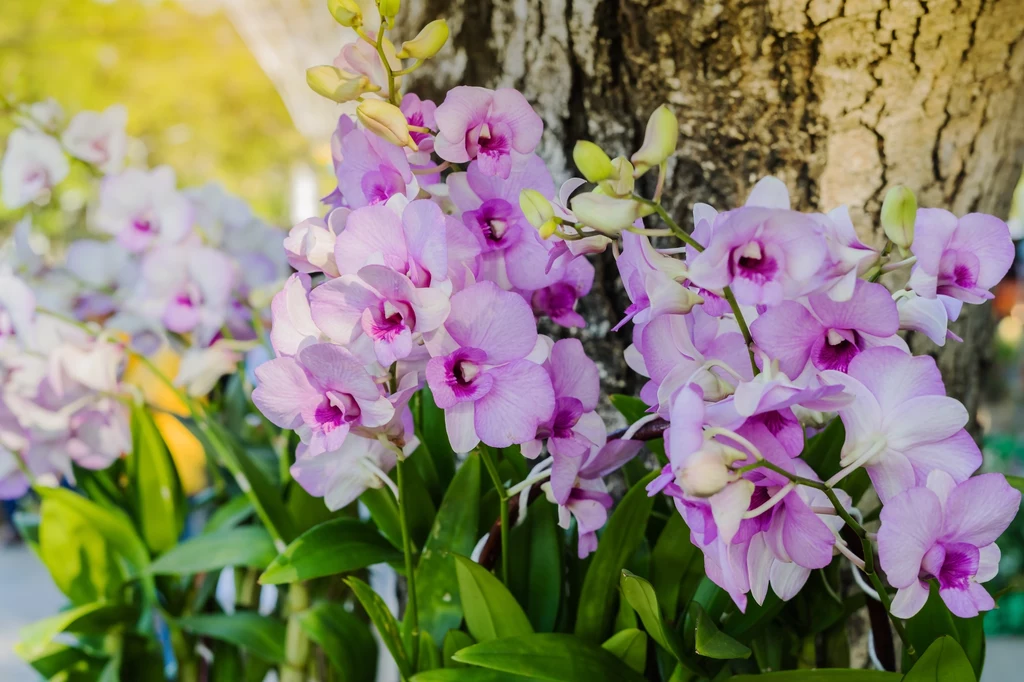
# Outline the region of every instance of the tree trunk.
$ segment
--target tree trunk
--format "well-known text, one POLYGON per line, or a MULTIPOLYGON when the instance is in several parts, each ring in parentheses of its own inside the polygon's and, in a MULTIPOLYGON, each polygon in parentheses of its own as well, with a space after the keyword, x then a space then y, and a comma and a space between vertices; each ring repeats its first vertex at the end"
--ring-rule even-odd
MULTIPOLYGON (((959 214, 982 210, 1005 218, 1024 157, 1024 28, 1021 0, 688 0, 427 0, 409 4, 402 25, 413 30, 434 17, 447 17, 453 40, 436 62, 416 75, 411 87, 435 96, 458 83, 521 89, 546 122, 541 150, 559 181, 571 175, 571 148, 577 139, 593 139, 610 152, 629 154, 641 141, 648 114, 667 101, 681 122, 680 150, 670 163, 666 194, 669 207, 682 223, 697 200, 723 209, 741 204, 756 179, 771 173, 787 182, 796 208, 824 210, 846 203, 862 237, 880 243, 876 216, 887 187, 901 183, 915 190, 922 205, 949 208, 959 214)), ((583 311, 591 324, 585 332, 593 357, 603 364, 609 391, 634 389, 620 356, 630 334, 609 334, 610 321, 620 318, 626 305, 609 253, 598 261, 596 286, 583 311)), ((938 356, 949 390, 975 412, 993 326, 988 307, 967 311, 955 328, 966 341, 939 349, 923 338, 913 344, 938 356)))

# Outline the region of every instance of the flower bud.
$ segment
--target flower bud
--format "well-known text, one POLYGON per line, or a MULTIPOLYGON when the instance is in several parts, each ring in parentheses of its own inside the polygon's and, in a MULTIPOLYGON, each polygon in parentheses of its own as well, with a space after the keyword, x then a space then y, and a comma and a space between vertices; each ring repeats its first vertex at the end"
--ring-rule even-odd
POLYGON ((545 240, 551 237, 556 231, 559 223, 553 217, 542 224, 538 229, 539 235, 545 240))
POLYGON ((653 112, 648 121, 642 146, 639 150, 632 155, 631 160, 635 168, 635 177, 641 177, 648 169, 659 165, 670 157, 675 151, 678 139, 679 125, 673 113, 665 105, 661 105, 653 112))
POLYGON ((354 100, 365 92, 375 90, 366 77, 353 75, 329 65, 309 67, 306 72, 307 83, 312 90, 318 94, 339 103, 354 100))
POLYGON ((578 169, 589 182, 598 183, 610 177, 614 171, 610 158, 599 146, 589 141, 581 140, 576 142, 573 151, 573 160, 578 169))
POLYGON ((327 0, 328 10, 338 23, 343 26, 356 28, 362 25, 362 14, 358 4, 357 0, 327 0))
POLYGON ((520 192, 519 201, 520 208, 529 223, 538 229, 546 222, 553 218, 554 212, 549 200, 536 190, 527 189, 520 192))
POLYGON ((602 192, 609 195, 623 197, 631 195, 633 192, 635 183, 633 175, 634 169, 629 160, 621 156, 611 162, 613 171, 610 177, 600 183, 602 192))
POLYGON ((398 13, 400 8, 400 0, 377 0, 378 9, 382 17, 387 20, 389 26, 393 28, 394 20, 398 13))
POLYGON ((427 59, 432 57, 440 51, 449 37, 449 29, 444 19, 437 19, 424 26, 415 38, 404 42, 400 51, 397 55, 399 59, 413 58, 418 59, 427 59))
POLYGON ((407 146, 414 151, 418 151, 418 147, 410 134, 408 122, 404 114, 397 106, 382 100, 366 100, 359 104, 356 111, 359 121, 370 131, 397 146, 407 146))
POLYGON ((646 205, 630 199, 618 198, 596 193, 587 193, 571 198, 571 208, 577 219, 581 223, 607 235, 615 236, 625 229, 631 226, 637 219, 653 213, 654 209, 646 205))
POLYGON ((728 484, 736 479, 736 475, 728 466, 728 456, 718 444, 709 442, 705 444, 704 448, 691 455, 680 469, 676 471, 676 479, 683 492, 694 497, 707 498, 723 490, 728 484))
POLYGON ((895 186, 888 191, 883 202, 881 213, 881 221, 886 237, 904 253, 910 248, 914 238, 914 226, 917 210, 917 202, 914 193, 906 187, 900 186, 895 186))

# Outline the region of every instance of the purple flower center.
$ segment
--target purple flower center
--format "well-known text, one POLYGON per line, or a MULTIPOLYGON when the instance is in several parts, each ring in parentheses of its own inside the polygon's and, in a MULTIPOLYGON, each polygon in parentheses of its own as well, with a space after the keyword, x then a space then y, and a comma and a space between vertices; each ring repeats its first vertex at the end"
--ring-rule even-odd
POLYGON ((364 318, 363 326, 366 333, 375 340, 391 342, 407 328, 411 330, 415 325, 415 314, 410 306, 405 302, 394 302, 387 300, 381 300, 378 306, 369 308, 369 319, 364 318))
POLYGON ((763 284, 773 279, 779 270, 778 262, 773 258, 765 253, 764 246, 760 241, 754 240, 746 243, 742 248, 733 249, 731 264, 731 272, 734 277, 740 277, 751 281, 757 284, 763 284))
POLYGON ((392 195, 404 193, 406 186, 401 174, 391 166, 381 165, 377 170, 365 174, 360 182, 363 193, 370 205, 374 205, 386 202, 392 195))
POLYGON ((781 411, 775 410, 758 415, 758 421, 765 426, 772 435, 777 435, 793 422, 781 411))
POLYGON ((853 330, 844 330, 830 329, 817 341, 812 349, 812 361, 815 367, 821 370, 833 369, 842 372, 847 372, 849 364, 861 351, 859 334, 853 330))
MULTIPOLYGON (((576 289, 568 283, 558 282, 548 287, 536 291, 532 298, 532 305, 535 313, 548 316, 553 319, 573 311, 577 297, 576 289)), ((631 311, 627 308, 627 314, 631 311)), ((630 305, 631 309, 635 304, 630 305)))
POLYGON ((493 382, 492 378, 482 367, 486 358, 486 353, 480 349, 472 348, 460 348, 447 357, 444 364, 445 372, 445 383, 453 392, 457 402, 474 401, 482 397, 489 391, 493 382))
POLYGON ((145 218, 137 218, 132 222, 132 226, 135 231, 144 234, 148 234, 153 231, 154 227, 151 221, 145 218))
POLYGON ((971 580, 977 573, 979 565, 980 553, 978 548, 967 543, 958 543, 944 544, 940 543, 933 546, 924 556, 919 576, 923 581, 932 578, 937 578, 941 589, 955 589, 964 590, 968 588, 971 580))
POLYGON ((349 394, 327 391, 322 402, 314 410, 315 425, 325 434, 330 433, 343 424, 354 421, 360 416, 360 410, 357 403, 349 394))
POLYGON ((943 289, 954 288, 973 290, 977 285, 980 269, 980 261, 974 253, 957 250, 945 252, 940 260, 938 283, 939 293, 943 293, 943 289))
POLYGON ((511 132, 505 123, 486 121, 474 131, 476 138, 475 142, 478 147, 477 155, 496 157, 509 154, 511 150, 511 132))
POLYGON ((549 421, 538 426, 536 438, 541 439, 549 438, 570 439, 574 437, 573 429, 578 422, 583 413, 582 403, 578 399, 569 397, 559 397, 556 401, 555 413, 549 421))
MULTIPOLYGON (((416 111, 407 115, 406 117, 410 126, 425 127, 424 120, 422 111, 416 111)), ((430 134, 412 130, 410 130, 410 136, 418 146, 419 146, 422 141, 430 137, 430 134)))
POLYGON ((517 241, 521 231, 517 209, 503 199, 489 199, 482 204, 479 209, 465 212, 464 219, 467 226, 474 231, 478 240, 485 251, 493 251, 505 249, 517 241))

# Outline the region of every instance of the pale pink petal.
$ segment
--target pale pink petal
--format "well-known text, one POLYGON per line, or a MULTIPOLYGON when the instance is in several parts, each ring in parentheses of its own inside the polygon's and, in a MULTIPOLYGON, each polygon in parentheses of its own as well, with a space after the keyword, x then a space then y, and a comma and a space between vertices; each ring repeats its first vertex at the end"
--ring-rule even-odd
POLYGON ((982 464, 982 454, 972 437, 963 429, 951 436, 939 441, 906 448, 901 452, 912 462, 919 483, 926 479, 930 480, 932 474, 943 472, 957 482, 966 481, 982 464))
POLYGON ((457 453, 467 453, 474 449, 480 441, 474 426, 474 402, 468 401, 466 402, 458 403, 444 411, 447 432, 452 449, 457 453))
POLYGON ((773 590, 782 601, 789 601, 802 589, 809 577, 811 570, 795 563, 776 561, 772 566, 770 574, 770 581, 773 590))
POLYGON ((991 473, 977 476, 959 484, 949 495, 946 506, 946 521, 943 531, 943 539, 953 542, 965 542, 980 547, 993 543, 1008 526, 1020 508, 1021 493, 1010 486, 1001 474, 991 473))
POLYGON ((891 613, 894 617, 906 619, 914 616, 921 610, 927 601, 929 594, 928 584, 916 578, 907 586, 898 589, 896 595, 891 604, 891 613))
POLYGON ((407 263, 408 257, 402 220, 395 212, 383 205, 375 205, 359 208, 351 212, 346 221, 346 227, 337 237, 335 243, 335 258, 339 272, 343 275, 354 274, 367 264, 386 264, 392 267, 407 263))
POLYGON ((794 301, 785 301, 770 309, 752 322, 750 329, 751 334, 759 349, 768 354, 769 358, 779 361, 779 369, 788 376, 793 377, 800 375, 808 361, 813 343, 825 333, 825 328, 804 306, 794 301))
POLYGON ((728 544, 736 534, 745 513, 748 509, 754 489, 754 484, 746 479, 742 479, 728 485, 721 491, 709 498, 713 515, 721 540, 728 544))
POLYGON ((1014 259, 1014 247, 1007 224, 995 216, 979 213, 971 213, 960 218, 958 226, 948 248, 965 250, 975 255, 981 263, 977 283, 979 287, 988 289, 996 285, 1007 273, 1014 259))
POLYGON ((347 345, 363 332, 360 322, 363 311, 377 304, 379 297, 357 275, 351 274, 330 280, 313 289, 310 295, 310 308, 312 320, 320 330, 332 340, 347 345))
POLYGON ((757 182, 749 195, 745 205, 787 210, 791 208, 789 192, 785 184, 778 178, 771 176, 766 176, 757 182))
POLYGON ((997 575, 1001 556, 1001 552, 997 544, 993 543, 989 545, 981 547, 979 551, 979 564, 975 578, 976 582, 982 583, 990 580, 997 575))
POLYGON ((537 336, 535 319, 529 305, 517 294, 503 291, 491 282, 481 282, 451 297, 451 311, 445 324, 447 331, 461 346, 481 349, 486 352, 488 364, 498 364, 525 357, 534 347, 537 336))
POLYGON ((600 391, 598 371, 594 362, 586 354, 579 339, 562 339, 555 343, 551 349, 550 364, 552 371, 552 381, 556 397, 573 397, 581 402, 585 413, 596 409, 600 391))
POLYGON ((494 380, 491 390, 475 403, 476 407, 474 421, 476 432, 484 443, 493 447, 506 447, 531 440, 535 437, 538 425, 551 417, 555 406, 553 389, 547 372, 541 367, 524 360, 518 360, 489 371, 494 380))
POLYGON ((320 394, 310 381, 302 366, 294 358, 286 357, 268 361, 256 368, 255 373, 258 383, 252 394, 252 399, 257 408, 274 424, 284 429, 296 429, 302 422, 301 413, 309 404, 316 404, 321 398, 320 394))
POLYGON ((926 488, 913 488, 894 497, 885 504, 880 515, 881 523, 878 533, 878 546, 881 566, 891 585, 900 588, 905 588, 917 583, 924 555, 938 539, 942 523, 942 510, 937 496, 926 488))
POLYGON ((903 403, 912 398, 925 395, 945 395, 945 389, 942 378, 933 358, 926 356, 911 356, 895 348, 885 347, 866 350, 858 355, 850 362, 848 373, 859 380, 876 396, 883 414, 887 414, 903 403))
POLYGON ((757 604, 763 605, 768 589, 772 565, 776 562, 773 554, 766 544, 762 532, 754 535, 749 544, 747 556, 747 570, 749 578, 751 596, 757 604))
POLYGON ((848 301, 837 302, 822 294, 813 295, 809 299, 810 304, 816 315, 825 327, 839 329, 851 329, 876 336, 887 337, 896 333, 899 327, 899 316, 896 305, 887 289, 881 285, 858 280, 852 296, 848 301))
POLYGON ((886 415, 883 421, 889 447, 902 452, 907 449, 925 443, 935 442, 953 436, 967 424, 969 416, 965 407, 958 401, 943 395, 926 395, 913 398, 896 407, 886 415))

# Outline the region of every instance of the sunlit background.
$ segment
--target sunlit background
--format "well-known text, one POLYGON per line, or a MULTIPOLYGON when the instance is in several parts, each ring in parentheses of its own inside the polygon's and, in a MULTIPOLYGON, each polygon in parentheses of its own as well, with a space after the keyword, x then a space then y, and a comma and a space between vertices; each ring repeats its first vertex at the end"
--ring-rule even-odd
MULTIPOLYGON (((266 221, 284 227, 317 211, 317 201, 331 187, 329 140, 339 109, 309 92, 304 80, 305 67, 330 61, 346 36, 323 9, 323 0, 3 0, 0 10, 0 94, 4 106, 55 97, 68 114, 122 103, 128 111, 128 133, 134 138, 128 155, 136 165, 170 164, 185 186, 214 181, 246 200, 266 221)), ((979 417, 985 429, 986 469, 1024 475, 1024 294, 1018 288, 1024 280, 1024 252, 1007 280, 998 290, 994 309, 999 318, 992 351, 995 365, 979 417)), ((22 564, 0 564, 3 586, 0 599, 0 657, 8 656, 19 625, 53 612, 62 602, 54 589, 48 598, 36 588, 49 577, 31 562, 38 579, 18 573, 22 564), (11 605, 17 594, 27 601, 23 610, 11 605)), ((993 633, 1024 635, 1024 518, 1023 514, 1000 541, 1005 554, 1000 587, 1015 588, 989 616, 985 626, 993 633)), ((1024 236, 1024 182, 1018 187, 1010 222, 1015 240, 1024 236)), ((72 191, 59 198, 64 212, 76 212, 85 202, 72 191)), ((0 206, 0 236, 10 231, 12 221, 0 206)), ((10 117, 0 116, 0 140, 11 131, 10 117)), ((68 229, 58 214, 50 217, 49 230, 68 229)), ((7 676, 6 661, 0 660, 0 679, 23 679, 7 676)))

